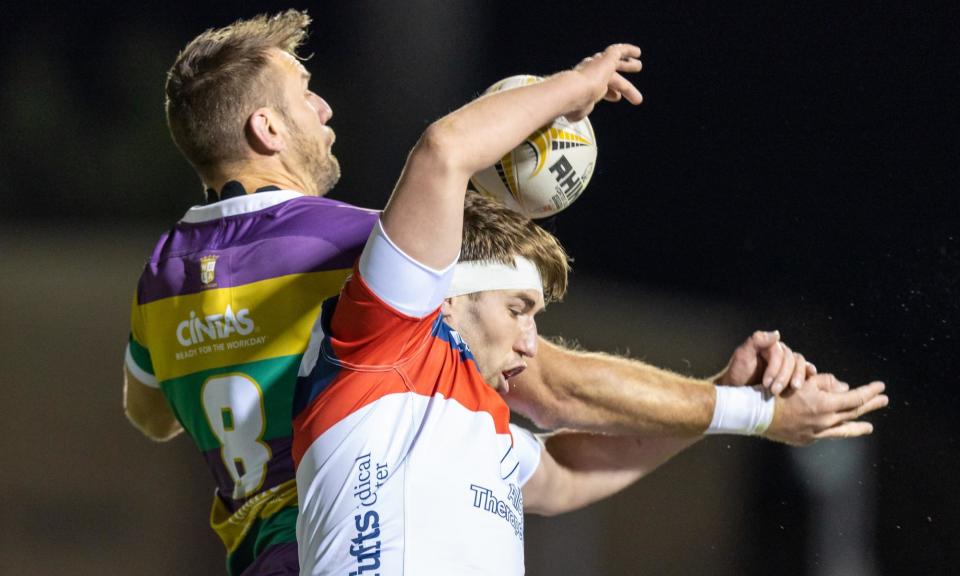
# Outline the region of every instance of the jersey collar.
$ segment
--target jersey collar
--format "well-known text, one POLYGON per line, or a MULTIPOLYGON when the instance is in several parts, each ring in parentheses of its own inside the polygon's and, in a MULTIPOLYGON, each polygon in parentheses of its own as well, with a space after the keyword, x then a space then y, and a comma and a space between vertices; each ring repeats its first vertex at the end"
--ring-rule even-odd
POLYGON ((180 221, 184 223, 198 223, 226 217, 250 213, 265 209, 295 198, 303 196, 300 192, 289 190, 277 190, 275 191, 265 191, 235 197, 206 205, 191 207, 180 221))

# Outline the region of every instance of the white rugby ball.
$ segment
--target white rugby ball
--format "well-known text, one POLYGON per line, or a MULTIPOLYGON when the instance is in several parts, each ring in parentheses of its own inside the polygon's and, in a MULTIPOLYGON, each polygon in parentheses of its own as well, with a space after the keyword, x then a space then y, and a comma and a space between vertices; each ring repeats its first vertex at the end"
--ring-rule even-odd
MULTIPOLYGON (((587 186, 593 174, 597 153, 596 141, 592 126, 587 117, 577 122, 569 122, 562 116, 532 134, 522 143, 492 166, 473 175, 471 181, 477 191, 500 200, 509 207, 531 218, 544 218, 562 211, 578 198, 587 186)), ((486 90, 486 94, 539 82, 543 78, 527 75, 518 75, 499 81, 486 90)))

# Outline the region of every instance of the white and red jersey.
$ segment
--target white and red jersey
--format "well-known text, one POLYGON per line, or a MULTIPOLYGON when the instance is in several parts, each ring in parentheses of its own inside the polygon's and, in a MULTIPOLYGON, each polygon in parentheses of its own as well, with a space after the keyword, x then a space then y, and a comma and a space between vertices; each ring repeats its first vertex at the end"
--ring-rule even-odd
POLYGON ((297 530, 302 574, 374 575, 523 574, 523 509, 521 488, 538 466, 541 446, 533 434, 509 424, 509 410, 500 395, 482 379, 469 348, 441 317, 438 308, 449 283, 452 271, 433 271, 415 262, 393 245, 377 224, 360 261, 337 299, 326 302, 301 366, 294 403, 294 452, 300 509, 297 530))

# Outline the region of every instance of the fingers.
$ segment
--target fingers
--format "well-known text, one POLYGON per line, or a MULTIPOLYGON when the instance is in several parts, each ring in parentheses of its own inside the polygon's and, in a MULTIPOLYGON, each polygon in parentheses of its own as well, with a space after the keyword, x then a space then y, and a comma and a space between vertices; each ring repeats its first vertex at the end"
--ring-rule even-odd
POLYGON ((643 67, 642 61, 637 58, 631 57, 625 57, 627 58, 622 58, 616 62, 616 68, 618 72, 625 73, 636 73, 641 71, 643 67))
POLYGON ((602 54, 602 57, 610 57, 615 58, 618 60, 636 60, 641 56, 641 52, 640 48, 634 45, 626 43, 621 43, 608 46, 602 54))
MULTIPOLYGON (((625 99, 632 104, 637 105, 641 103, 643 99, 638 89, 624 77, 624 74, 642 71, 642 63, 639 59, 641 52, 637 46, 630 44, 613 44, 603 51, 585 59, 575 68, 592 76, 596 74, 595 79, 606 84, 605 91, 594 96, 613 102, 625 99)), ((574 115, 586 116, 590 110, 576 111, 574 115)))
POLYGON ((887 406, 890 399, 884 394, 885 384, 878 381, 849 390, 847 384, 838 380, 832 374, 817 374, 805 383, 801 391, 790 390, 780 397, 784 409, 783 418, 770 437, 796 445, 807 445, 822 438, 847 438, 868 435, 874 430, 871 423, 860 421, 861 417, 887 406))
POLYGON ((790 385, 795 389, 800 389, 806 379, 807 369, 807 363, 805 357, 799 353, 794 353, 795 359, 796 360, 795 367, 792 377, 790 380, 790 385))
POLYGON ((839 380, 832 374, 825 374, 821 375, 815 375, 811 377, 811 384, 815 385, 822 391, 833 393, 847 392, 850 389, 848 384, 839 380))
POLYGON ((763 386, 769 388, 772 394, 779 395, 788 385, 799 390, 807 378, 816 375, 816 367, 809 363, 802 354, 794 352, 789 346, 780 341, 780 334, 778 330, 767 332, 757 330, 745 344, 752 347, 765 359, 767 364, 762 381, 763 386))
POLYGON ((643 99, 642 95, 636 87, 629 81, 621 75, 617 73, 612 76, 608 84, 608 89, 604 99, 610 101, 619 101, 622 97, 632 104, 637 105, 641 103, 643 99))
POLYGON ((773 380, 771 387, 771 393, 779 395, 785 389, 793 376, 796 366, 796 354, 786 344, 778 343, 782 349, 783 353, 782 361, 776 375, 773 380))
POLYGON ((767 365, 762 378, 761 382, 764 387, 770 388, 782 362, 782 351, 779 347, 780 334, 778 330, 770 331, 761 331, 757 330, 743 345, 752 348, 765 360, 767 365))
POLYGON ((624 77, 622 73, 636 73, 642 71, 642 63, 639 59, 641 52, 639 47, 629 44, 617 44, 608 47, 603 53, 602 58, 615 59, 615 72, 609 79, 607 92, 604 97, 605 100, 615 102, 624 98, 632 104, 637 105, 642 102, 642 96, 638 89, 628 80, 624 77))
POLYGON ((814 434, 814 438, 818 440, 831 438, 835 439, 840 438, 850 438, 868 435, 873 432, 873 426, 870 422, 855 421, 842 423, 814 434))
MULTIPOLYGON (((869 384, 838 394, 830 396, 831 405, 831 409, 838 412, 843 412, 860 409, 872 405, 871 402, 877 399, 885 389, 885 383, 876 381, 869 384)), ((859 413, 861 414, 871 411, 882 406, 881 405, 859 413)), ((886 396, 882 396, 885 407, 886 396)))
POLYGON ((768 348, 780 340, 780 334, 779 330, 765 331, 757 330, 748 338, 748 342, 752 342, 757 348, 768 348))
POLYGON ((577 68, 589 67, 599 61, 603 63, 603 65, 612 67, 616 72, 633 73, 638 72, 642 70, 642 63, 639 59, 641 52, 638 47, 630 44, 615 44, 607 47, 602 53, 597 53, 592 56, 583 59, 577 68))
POLYGON ((865 402, 847 411, 842 412, 838 414, 838 422, 851 421, 859 418, 864 415, 889 405, 889 398, 885 395, 881 394, 865 400, 865 402))
POLYGON ((760 351, 761 354, 767 362, 767 366, 763 378, 763 386, 774 391, 772 387, 783 363, 785 356, 783 346, 778 340, 770 346, 760 351))

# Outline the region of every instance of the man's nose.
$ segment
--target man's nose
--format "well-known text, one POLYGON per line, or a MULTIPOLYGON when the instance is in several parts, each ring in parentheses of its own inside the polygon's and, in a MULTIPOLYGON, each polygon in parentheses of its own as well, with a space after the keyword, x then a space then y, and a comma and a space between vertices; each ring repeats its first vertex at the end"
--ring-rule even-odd
POLYGON ((333 111, 329 104, 321 97, 319 95, 313 94, 313 105, 322 123, 326 124, 333 117, 333 111))
POLYGON ((516 351, 524 356, 531 357, 535 356, 537 351, 538 333, 536 324, 534 320, 531 320, 528 325, 524 327, 521 336, 518 341, 516 351))

